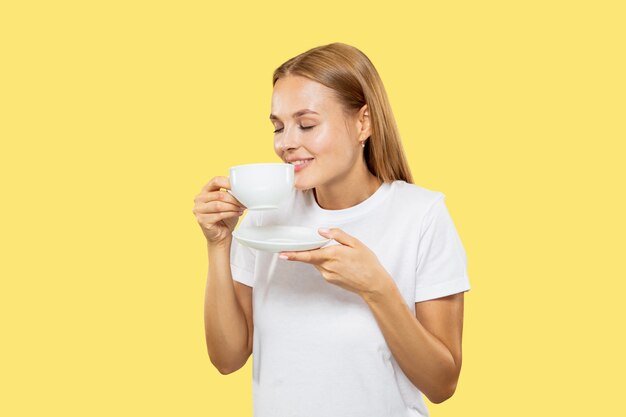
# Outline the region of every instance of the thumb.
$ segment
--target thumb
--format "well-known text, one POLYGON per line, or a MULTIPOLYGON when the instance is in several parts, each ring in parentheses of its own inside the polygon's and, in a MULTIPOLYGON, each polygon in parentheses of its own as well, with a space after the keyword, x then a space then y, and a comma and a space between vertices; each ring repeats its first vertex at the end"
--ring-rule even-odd
POLYGON ((358 245, 359 241, 339 228, 321 228, 317 230, 319 234, 327 238, 333 239, 339 243, 343 245, 348 245, 346 246, 354 247, 358 245))

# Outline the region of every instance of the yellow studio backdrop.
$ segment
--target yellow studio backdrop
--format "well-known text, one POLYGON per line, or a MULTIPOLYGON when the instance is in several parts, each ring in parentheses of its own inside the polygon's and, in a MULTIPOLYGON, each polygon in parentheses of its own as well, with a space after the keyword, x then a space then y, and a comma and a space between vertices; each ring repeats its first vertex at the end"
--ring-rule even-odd
POLYGON ((252 359, 242 370, 224 377, 210 364, 204 340, 203 301, 208 262, 204 239, 192 213, 194 197, 213 176, 227 175, 229 165, 275 161, 270 120, 271 72, 285 60, 312 47, 340 40, 360 48, 378 68, 388 92, 417 185, 446 193, 446 201, 467 252, 472 289, 466 296, 463 369, 456 394, 443 404, 429 406, 432 416, 594 416, 623 415, 625 285, 624 156, 626 97, 624 53, 626 34, 623 1, 474 1, 364 3, 359 1, 273 2, 23 1, 0 4, 1 275, 0 416, 251 416, 252 359))

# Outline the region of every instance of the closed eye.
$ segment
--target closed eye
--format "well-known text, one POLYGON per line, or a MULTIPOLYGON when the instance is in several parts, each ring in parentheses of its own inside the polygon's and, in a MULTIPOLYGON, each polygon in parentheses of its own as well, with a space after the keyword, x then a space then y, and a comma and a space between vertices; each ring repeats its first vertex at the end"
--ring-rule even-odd
MULTIPOLYGON (((307 130, 311 129, 316 126, 315 125, 311 126, 299 126, 301 130, 307 130)), ((278 133, 282 132, 284 128, 280 128, 273 131, 273 133, 278 133)))

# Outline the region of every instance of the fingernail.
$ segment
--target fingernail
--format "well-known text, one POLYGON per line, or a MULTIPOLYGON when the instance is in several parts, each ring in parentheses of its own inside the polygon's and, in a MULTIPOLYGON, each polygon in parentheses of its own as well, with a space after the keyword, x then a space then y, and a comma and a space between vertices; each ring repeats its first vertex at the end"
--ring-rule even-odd
POLYGON ((283 254, 282 254, 280 255, 279 256, 280 259, 288 260, 288 256, 283 254))
POLYGON ((320 231, 318 232, 324 233, 328 233, 329 231, 329 229, 327 228, 322 228, 318 229, 320 231))

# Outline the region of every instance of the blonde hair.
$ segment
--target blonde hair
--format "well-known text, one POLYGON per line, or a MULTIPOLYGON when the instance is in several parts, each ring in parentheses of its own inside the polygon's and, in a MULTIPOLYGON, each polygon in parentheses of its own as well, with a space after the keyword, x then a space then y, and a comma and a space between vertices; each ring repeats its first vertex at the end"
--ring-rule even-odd
POLYGON ((286 61, 275 70, 273 76, 273 86, 280 78, 290 75, 304 76, 333 90, 347 111, 359 110, 364 104, 368 105, 371 128, 371 137, 365 142, 364 155, 368 170, 379 179, 385 182, 396 180, 403 180, 409 183, 413 182, 409 166, 401 143, 398 129, 381 78, 369 58, 357 48, 343 43, 331 43, 308 50, 286 61))

